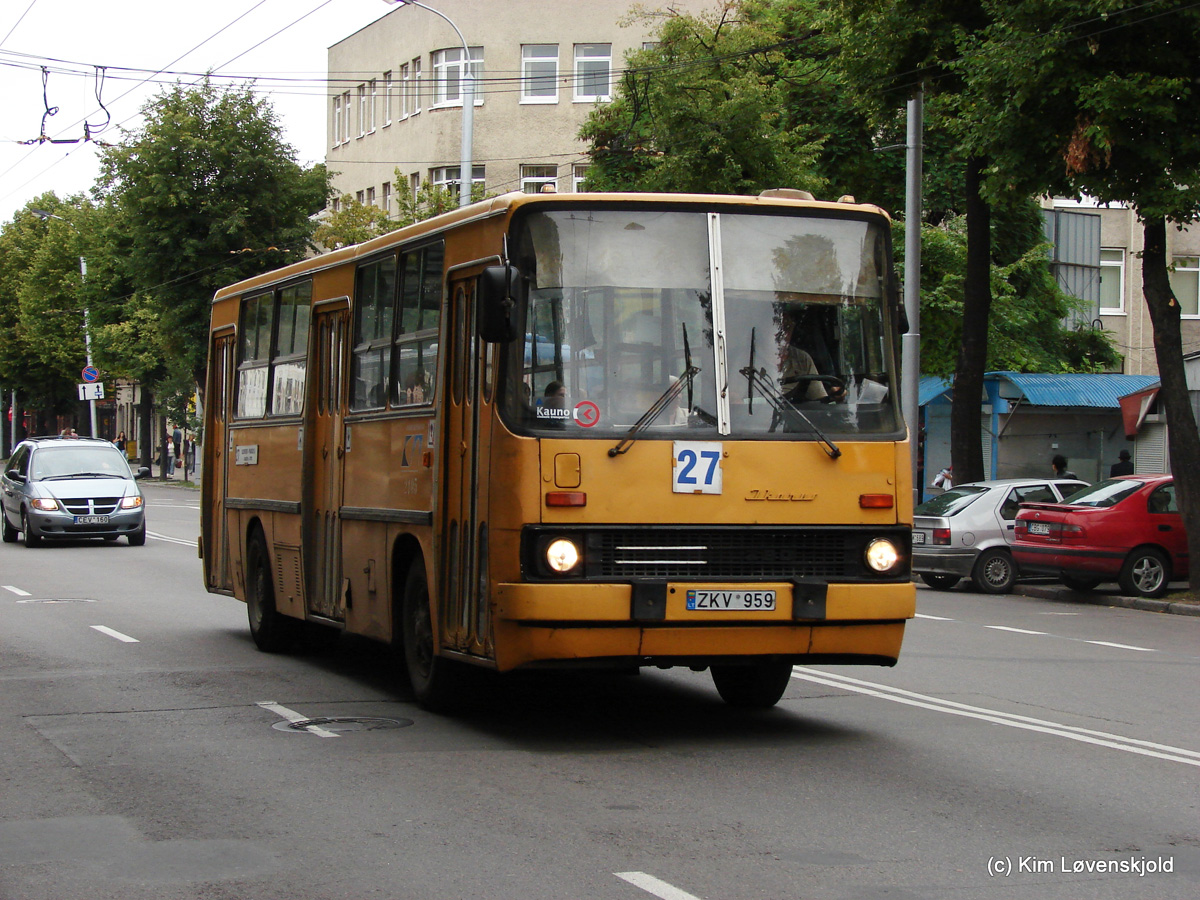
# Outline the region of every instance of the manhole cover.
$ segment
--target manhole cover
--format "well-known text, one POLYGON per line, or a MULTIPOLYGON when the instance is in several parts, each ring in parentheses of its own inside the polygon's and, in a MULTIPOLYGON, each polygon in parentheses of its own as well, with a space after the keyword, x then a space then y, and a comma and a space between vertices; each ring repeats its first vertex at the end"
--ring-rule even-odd
POLYGON ((409 719, 396 719, 372 717, 317 717, 300 720, 276 722, 271 726, 275 729, 286 732, 305 732, 312 726, 326 731, 341 734, 355 732, 395 729, 411 726, 414 721, 409 719))

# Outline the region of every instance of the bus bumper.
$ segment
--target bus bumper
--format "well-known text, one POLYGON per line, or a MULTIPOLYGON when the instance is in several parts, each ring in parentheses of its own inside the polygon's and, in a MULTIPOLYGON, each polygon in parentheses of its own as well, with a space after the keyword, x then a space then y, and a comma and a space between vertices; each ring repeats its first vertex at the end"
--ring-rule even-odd
POLYGON ((497 667, 502 671, 524 667, 576 664, 705 665, 737 657, 759 656, 792 657, 798 662, 822 661, 890 665, 898 658, 906 620, 915 614, 915 585, 908 583, 827 585, 821 618, 803 619, 793 606, 800 601, 789 584, 761 584, 736 586, 776 591, 777 603, 774 611, 732 612, 686 610, 684 585, 668 585, 665 609, 652 621, 635 619, 633 590, 630 585, 596 584, 500 584, 496 594, 497 667))

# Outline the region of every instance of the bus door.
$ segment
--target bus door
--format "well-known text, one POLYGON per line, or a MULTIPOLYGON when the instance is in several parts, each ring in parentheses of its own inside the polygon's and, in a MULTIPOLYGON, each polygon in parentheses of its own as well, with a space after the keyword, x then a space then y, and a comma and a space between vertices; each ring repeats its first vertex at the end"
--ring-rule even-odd
POLYGON ((477 339, 475 325, 475 277, 450 281, 450 313, 447 368, 448 386, 443 425, 442 520, 438 599, 442 646, 478 656, 491 656, 491 630, 487 591, 488 500, 490 427, 494 372, 491 363, 492 347, 477 339))
POLYGON ((208 591, 233 591, 232 569, 229 549, 227 516, 223 500, 227 495, 227 469, 229 462, 229 436, 228 427, 232 410, 233 371, 236 346, 236 333, 231 329, 225 333, 214 335, 211 350, 211 383, 208 393, 208 426, 204 438, 206 468, 203 474, 204 493, 208 501, 203 504, 205 520, 203 527, 205 567, 208 591), (222 503, 213 502, 218 497, 222 499, 222 503))
POLYGON ((345 620, 345 594, 341 574, 341 509, 345 447, 344 410, 347 364, 346 360, 350 318, 347 298, 343 298, 317 307, 314 311, 315 371, 314 414, 307 418, 311 432, 304 441, 306 470, 309 474, 303 531, 308 587, 306 593, 308 614, 338 621, 345 620))

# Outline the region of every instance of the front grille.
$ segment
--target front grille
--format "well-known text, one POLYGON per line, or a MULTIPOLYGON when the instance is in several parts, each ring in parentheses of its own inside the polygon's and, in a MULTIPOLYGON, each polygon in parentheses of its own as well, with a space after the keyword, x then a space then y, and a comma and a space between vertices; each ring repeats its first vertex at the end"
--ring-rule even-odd
POLYGON ((117 511, 118 506, 121 501, 122 497, 114 497, 110 498, 88 498, 59 500, 67 512, 73 515, 109 515, 117 511))
POLYGON ((797 579, 842 580, 880 580, 878 575, 866 571, 863 556, 867 543, 874 537, 889 536, 907 552, 909 530, 900 528, 866 529, 858 526, 796 527, 781 528, 748 526, 668 527, 661 528, 608 526, 588 529, 530 529, 526 536, 526 577, 552 576, 540 566, 538 549, 542 538, 575 534, 584 545, 584 579, 623 582, 634 580, 683 581, 741 580, 786 581, 797 579))

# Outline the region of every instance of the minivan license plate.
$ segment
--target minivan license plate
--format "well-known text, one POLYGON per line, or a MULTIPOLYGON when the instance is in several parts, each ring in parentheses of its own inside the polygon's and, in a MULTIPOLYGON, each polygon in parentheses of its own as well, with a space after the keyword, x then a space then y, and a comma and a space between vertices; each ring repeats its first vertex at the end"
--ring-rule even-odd
POLYGON ((686 599, 686 609, 691 610, 743 611, 773 611, 776 607, 776 592, 772 590, 738 590, 688 589, 686 599))
POLYGON ((74 524, 79 525, 104 525, 109 523, 109 517, 106 515, 82 515, 74 517, 74 524))

